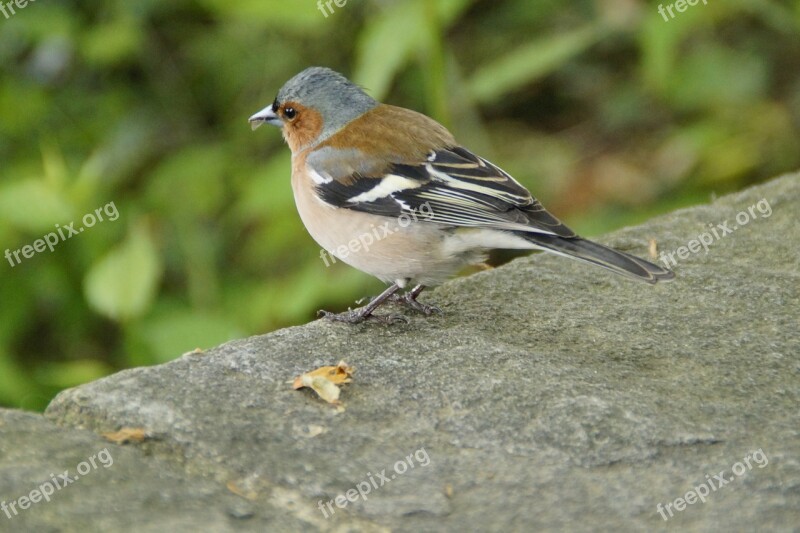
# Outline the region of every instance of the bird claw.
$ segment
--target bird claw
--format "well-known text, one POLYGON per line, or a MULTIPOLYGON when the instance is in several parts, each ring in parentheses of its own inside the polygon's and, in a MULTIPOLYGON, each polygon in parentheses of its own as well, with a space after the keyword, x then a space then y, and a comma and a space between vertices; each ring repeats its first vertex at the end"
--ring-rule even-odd
POLYGON ((323 310, 319 310, 316 316, 335 322, 342 322, 352 324, 357 324, 368 320, 383 324, 408 323, 409 319, 402 315, 393 314, 387 315, 383 315, 363 314, 360 312, 352 310, 342 313, 335 313, 323 310))
POLYGON ((410 322, 409 318, 403 315, 397 314, 389 314, 387 315, 370 315, 366 318, 375 320, 380 323, 387 324, 395 324, 402 323, 407 324, 410 322))
POLYGON ((324 310, 318 310, 317 316, 331 321, 348 323, 355 324, 365 321, 365 317, 356 312, 351 310, 343 313, 335 313, 324 310))
POLYGON ((442 314, 441 308, 432 305, 424 304, 420 303, 416 301, 413 301, 413 304, 409 303, 410 307, 415 310, 422 313, 427 316, 430 316, 434 314, 442 314))
POLYGON ((431 316, 433 314, 440 314, 443 312, 439 307, 418 302, 409 292, 402 295, 392 295, 389 299, 390 301, 404 305, 427 316, 431 316))

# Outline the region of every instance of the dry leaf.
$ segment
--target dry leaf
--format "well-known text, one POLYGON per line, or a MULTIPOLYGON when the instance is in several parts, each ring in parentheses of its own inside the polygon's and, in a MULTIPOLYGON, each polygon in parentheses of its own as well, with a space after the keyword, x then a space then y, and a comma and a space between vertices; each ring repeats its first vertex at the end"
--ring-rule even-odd
POLYGON ((147 436, 146 430, 142 428, 136 428, 124 427, 119 430, 120 431, 103 433, 102 436, 108 440, 117 444, 123 444, 131 442, 143 442, 147 436))
POLYGON ((654 260, 657 259, 658 255, 657 243, 655 239, 650 239, 649 242, 649 252, 650 258, 654 260))
POLYGON ((329 403, 338 403, 339 396, 341 391, 333 382, 326 378, 317 376, 316 378, 304 374, 301 378, 303 386, 312 388, 320 397, 329 403))
POLYGON ((340 384, 352 382, 351 378, 354 371, 354 367, 349 367, 343 360, 336 366, 329 366, 321 367, 310 372, 304 374, 295 378, 293 385, 294 389, 310 386, 302 383, 302 378, 307 376, 312 378, 317 377, 325 378, 335 384, 340 384))
POLYGON ((305 426, 293 426, 293 432, 297 437, 308 438, 313 438, 327 432, 327 428, 319 425, 310 424, 305 426))
POLYGON ((337 403, 341 392, 338 385, 352 382, 353 367, 349 367, 343 360, 336 366, 325 366, 299 376, 293 381, 293 389, 297 390, 304 387, 312 388, 320 397, 329 403, 337 403))
POLYGON ((227 489, 236 495, 252 501, 257 499, 258 495, 254 490, 246 490, 241 488, 237 485, 235 481, 231 480, 226 485, 227 489))

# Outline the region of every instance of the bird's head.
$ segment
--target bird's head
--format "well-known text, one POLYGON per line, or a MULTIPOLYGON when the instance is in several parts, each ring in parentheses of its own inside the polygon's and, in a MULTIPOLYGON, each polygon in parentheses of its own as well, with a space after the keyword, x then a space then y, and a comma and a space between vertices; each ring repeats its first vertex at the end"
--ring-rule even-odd
POLYGON ((315 145, 325 140, 351 122, 379 104, 359 87, 337 72, 324 67, 310 67, 291 78, 279 91, 273 103, 250 117, 249 121, 253 130, 266 123, 282 128, 284 137, 293 153, 315 145))

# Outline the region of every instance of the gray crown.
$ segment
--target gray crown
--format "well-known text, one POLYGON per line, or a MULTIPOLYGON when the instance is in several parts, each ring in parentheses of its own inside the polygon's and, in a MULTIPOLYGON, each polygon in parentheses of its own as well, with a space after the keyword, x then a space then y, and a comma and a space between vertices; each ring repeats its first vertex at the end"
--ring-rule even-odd
POLYGON ((319 141, 326 139, 335 133, 348 123, 379 104, 358 86, 339 73, 324 67, 310 67, 299 73, 285 83, 278 93, 277 98, 278 103, 295 102, 314 109, 321 113, 324 123, 319 141))

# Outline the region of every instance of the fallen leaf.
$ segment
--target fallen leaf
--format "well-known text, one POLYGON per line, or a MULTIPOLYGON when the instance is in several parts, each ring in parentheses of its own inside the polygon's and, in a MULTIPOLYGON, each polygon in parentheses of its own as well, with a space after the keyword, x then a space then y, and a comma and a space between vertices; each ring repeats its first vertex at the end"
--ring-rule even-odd
POLYGON ((239 496, 252 501, 258 499, 258 494, 253 490, 246 490, 241 488, 237 485, 235 481, 231 480, 226 485, 227 489, 231 492, 239 496))
POLYGON ((655 239, 650 239, 649 242, 649 252, 650 258, 654 260, 657 259, 658 255, 657 243, 655 239))
POLYGON ((140 428, 122 427, 119 431, 103 433, 101 436, 112 442, 119 444, 123 444, 131 442, 143 442, 147 437, 146 429, 140 428))
POLYGON ((338 385, 352 382, 353 367, 349 367, 343 360, 338 365, 321 367, 297 377, 292 384, 295 390, 306 387, 311 388, 323 399, 329 403, 337 404, 341 392, 338 385))
POLYGON ((306 426, 297 426, 293 427, 293 431, 296 436, 306 438, 312 438, 327 432, 327 428, 323 426, 311 424, 306 426))
POLYGON ((329 403, 338 403, 341 390, 331 381, 326 378, 317 376, 318 377, 304 376, 301 378, 303 386, 312 388, 320 397, 329 403))
POLYGON ((451 499, 453 495, 453 488, 452 484, 447 483, 444 488, 444 492, 445 496, 449 499, 451 499))
POLYGON ((302 378, 307 377, 321 377, 326 379, 335 384, 340 384, 352 382, 351 378, 354 371, 354 367, 349 367, 343 360, 336 366, 329 366, 321 367, 297 377, 292 384, 294 389, 310 386, 302 383, 302 378))

